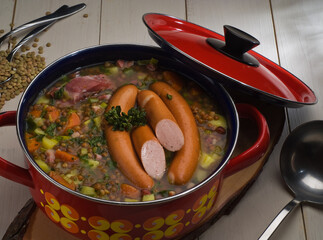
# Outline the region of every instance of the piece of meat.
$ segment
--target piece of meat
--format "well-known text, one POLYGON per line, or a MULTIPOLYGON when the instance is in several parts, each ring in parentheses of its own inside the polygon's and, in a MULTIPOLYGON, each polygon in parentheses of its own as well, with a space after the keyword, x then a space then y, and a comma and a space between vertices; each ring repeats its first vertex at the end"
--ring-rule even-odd
POLYGON ((122 69, 129 68, 134 65, 134 61, 133 61, 117 60, 116 65, 120 68, 122 69))
POLYGON ((113 82, 106 75, 102 74, 98 75, 93 75, 77 77, 73 79, 68 83, 67 83, 65 87, 65 91, 69 98, 72 103, 78 102, 86 97, 99 92, 106 89, 113 88, 114 86, 113 82))
POLYGON ((55 150, 53 149, 48 149, 47 151, 46 149, 45 155, 46 157, 45 158, 48 163, 54 163, 55 159, 55 150))

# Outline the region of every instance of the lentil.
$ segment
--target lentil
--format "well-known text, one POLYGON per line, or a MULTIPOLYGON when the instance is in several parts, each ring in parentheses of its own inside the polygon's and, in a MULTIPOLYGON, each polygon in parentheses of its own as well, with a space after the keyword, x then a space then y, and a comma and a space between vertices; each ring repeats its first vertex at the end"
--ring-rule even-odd
MULTIPOLYGON (((25 90, 25 89, 31 81, 46 65, 45 58, 37 57, 40 55, 35 55, 35 53, 28 52, 27 54, 23 53, 24 54, 16 53, 14 56, 12 61, 8 62, 6 58, 8 55, 11 49, 0 51, 0 83, 5 80, 12 75, 11 80, 5 83, 0 85, 0 111, 6 102, 14 98, 18 95, 25 90)), ((22 46, 21 52, 28 50, 28 46, 22 46)), ((10 39, 11 44, 15 42, 15 38, 10 39)))

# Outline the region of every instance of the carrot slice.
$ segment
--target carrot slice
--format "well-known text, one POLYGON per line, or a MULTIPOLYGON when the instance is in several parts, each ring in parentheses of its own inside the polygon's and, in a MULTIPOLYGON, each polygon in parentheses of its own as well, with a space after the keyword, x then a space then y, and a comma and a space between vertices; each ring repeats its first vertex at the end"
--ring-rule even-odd
POLYGON ((53 106, 49 106, 46 108, 47 114, 47 115, 50 121, 53 122, 54 122, 59 118, 60 114, 60 110, 53 106))
POLYGON ((70 189, 75 190, 76 188, 75 184, 72 182, 73 183, 68 183, 62 176, 57 173, 53 171, 52 170, 49 174, 49 176, 59 183, 70 189))
POLYGON ((62 160, 62 161, 67 162, 74 162, 80 159, 76 156, 67 152, 63 151, 62 151, 58 149, 58 150, 55 151, 55 157, 62 160))
POLYGON ((78 126, 82 123, 81 122, 80 118, 77 113, 73 112, 72 112, 68 118, 67 125, 66 123, 65 130, 66 130, 70 129, 76 126, 78 126))
POLYGON ((32 153, 36 151, 40 146, 41 145, 36 139, 33 135, 26 133, 25 137, 27 146, 29 152, 32 153))
POLYGON ((128 184, 123 183, 122 185, 121 183, 121 190, 124 196, 127 197, 134 199, 135 199, 139 198, 141 194, 140 190, 139 190, 136 188, 128 184))
POLYGON ((39 118, 41 116, 42 110, 32 110, 31 112, 30 110, 30 115, 34 118, 39 118))

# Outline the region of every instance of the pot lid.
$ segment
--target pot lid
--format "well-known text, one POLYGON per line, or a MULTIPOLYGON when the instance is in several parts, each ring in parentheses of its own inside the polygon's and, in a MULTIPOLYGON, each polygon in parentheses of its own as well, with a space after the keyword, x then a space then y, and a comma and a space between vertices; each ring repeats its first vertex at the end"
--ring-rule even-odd
POLYGON ((234 86, 267 101, 290 107, 299 107, 305 105, 315 104, 317 100, 314 92, 299 79, 283 68, 261 55, 255 52, 251 49, 260 44, 259 41, 250 35, 236 28, 226 25, 224 27, 224 36, 200 26, 175 17, 157 13, 148 13, 143 16, 143 20, 148 29, 150 35, 157 44, 173 54, 183 62, 191 65, 204 74, 220 82, 225 85, 234 86))

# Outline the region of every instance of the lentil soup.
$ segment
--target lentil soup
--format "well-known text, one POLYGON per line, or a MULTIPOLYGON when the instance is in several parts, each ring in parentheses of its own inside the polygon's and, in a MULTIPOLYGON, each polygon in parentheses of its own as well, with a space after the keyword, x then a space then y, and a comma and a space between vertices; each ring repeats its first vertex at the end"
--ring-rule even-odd
MULTIPOLYGON (((175 195, 192 187, 207 178, 217 167, 221 161, 225 150, 227 135, 227 125, 219 106, 201 89, 194 83, 172 71, 166 70, 158 67, 158 59, 134 61, 119 60, 115 62, 106 62, 100 65, 90 66, 63 76, 41 93, 29 109, 27 117, 25 138, 28 150, 39 167, 57 182, 73 190, 89 196, 115 201, 148 201, 175 195), (120 170, 116 161, 110 156, 104 131, 104 127, 108 124, 106 118, 109 99, 118 88, 126 84, 134 84, 139 90, 147 89, 153 83, 160 81, 166 82, 182 95, 188 104, 195 119, 199 134, 201 150, 199 156, 198 165, 193 176, 186 185, 175 185, 170 183, 166 173, 159 180, 154 178, 154 186, 150 189, 140 188, 127 179, 120 170)), ((174 153, 163 148, 166 160, 166 172, 174 157, 174 153)), ((145 116, 145 112, 140 109, 141 113, 145 116)))

